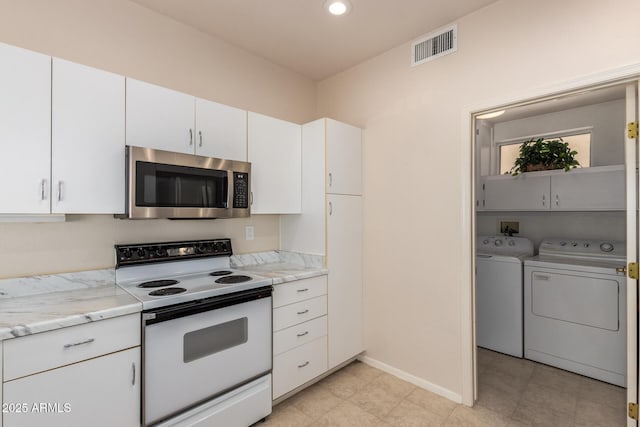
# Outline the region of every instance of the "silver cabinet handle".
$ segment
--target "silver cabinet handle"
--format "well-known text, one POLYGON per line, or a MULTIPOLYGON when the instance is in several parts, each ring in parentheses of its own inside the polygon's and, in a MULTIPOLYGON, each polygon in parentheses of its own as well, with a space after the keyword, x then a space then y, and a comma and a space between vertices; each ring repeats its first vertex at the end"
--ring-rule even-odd
POLYGON ((297 337, 302 337, 309 334, 308 330, 307 332, 306 330, 305 332, 297 334, 297 337))
POLYGON ((253 193, 251 190, 250 195, 250 206, 252 206, 254 201, 253 193))
POLYGON ((329 202, 329 215, 332 215, 332 202, 329 202))
POLYGON ((306 310, 299 312, 296 313, 299 315, 305 314, 309 312, 309 309, 306 309, 306 310))
POLYGON ((60 202, 62 201, 63 197, 63 181, 59 180, 61 181, 58 181, 58 188, 57 201, 60 202))
POLYGON ((46 186, 47 180, 42 178, 40 188, 40 193, 41 199, 42 201, 46 200, 46 186))
POLYGON ((190 128, 189 131, 189 144, 190 146, 193 145, 193 129, 190 128))
POLYGON ((133 362, 132 365, 132 386, 135 385, 136 377, 136 371, 135 362, 133 362))
POLYGON ((64 347, 66 349, 74 347, 91 343, 95 341, 94 337, 89 339, 80 342, 65 344, 64 347))
POLYGON ((542 195, 542 205, 543 207, 546 206, 546 195, 542 195))
POLYGON ((308 361, 304 362, 303 364, 299 365, 298 364, 298 368, 303 368, 310 364, 310 362, 308 361))
POLYGON ((202 131, 197 132, 199 133, 199 147, 202 147, 203 145, 203 140, 202 131))
POLYGON ((537 280, 548 281, 550 278, 546 275, 536 274, 532 277, 537 280))
POLYGON ((559 196, 557 193, 555 196, 555 202, 556 206, 559 206, 559 196))
POLYGON ((305 292, 310 290, 308 288, 304 288, 302 289, 298 289, 297 292, 305 292))
POLYGON ((329 179, 329 187, 332 187, 332 175, 331 171, 328 175, 329 179))

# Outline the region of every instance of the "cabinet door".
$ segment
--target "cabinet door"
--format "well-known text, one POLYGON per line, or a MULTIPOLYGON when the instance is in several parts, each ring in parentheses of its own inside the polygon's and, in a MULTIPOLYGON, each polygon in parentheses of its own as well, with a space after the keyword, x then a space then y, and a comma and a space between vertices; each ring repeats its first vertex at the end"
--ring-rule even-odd
POLYGON ((550 200, 550 177, 547 175, 537 175, 533 172, 516 176, 496 176, 486 177, 484 181, 484 210, 522 211, 549 210, 550 200))
POLYGON ((360 196, 335 195, 328 195, 327 230, 327 266, 329 270, 328 281, 328 319, 329 365, 330 369, 356 355, 364 350, 363 337, 363 294, 362 271, 362 202, 360 196))
POLYGON ((52 213, 124 213, 125 196, 125 77, 59 59, 54 57, 52 67, 52 213))
POLYGON ((252 165, 251 187, 253 195, 252 214, 284 214, 301 212, 301 126, 296 124, 255 113, 249 112, 248 119, 248 158, 252 165))
POLYGON ((0 43, 0 185, 2 197, 0 199, 0 213, 50 213, 50 143, 51 121, 51 57, 0 43))
POLYGON ((327 193, 341 194, 362 195, 362 133, 361 129, 330 119, 326 120, 327 167, 327 193))
POLYGON ((233 160, 247 161, 247 111, 206 100, 196 98, 196 154, 204 156, 233 160))
POLYGON ((133 79, 126 78, 126 145, 145 147, 169 151, 194 154, 195 130, 194 126, 195 116, 195 100, 193 96, 133 79))
POLYGON ((131 427, 140 425, 140 347, 115 353, 3 383, 5 404, 22 404, 23 413, 8 411, 3 414, 3 427, 37 427, 41 426, 56 427, 82 427, 95 425, 131 427))
POLYGON ((572 170, 568 172, 559 172, 551 176, 551 210, 625 210, 625 171, 623 166, 608 166, 606 167, 596 167, 579 170, 572 170))

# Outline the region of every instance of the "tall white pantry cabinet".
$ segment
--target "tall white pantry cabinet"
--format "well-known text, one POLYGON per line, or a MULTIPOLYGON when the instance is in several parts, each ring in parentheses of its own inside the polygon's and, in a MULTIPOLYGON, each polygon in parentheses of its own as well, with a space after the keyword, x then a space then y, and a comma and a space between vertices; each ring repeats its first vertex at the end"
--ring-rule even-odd
POLYGON ((328 281, 328 369, 333 368, 355 356, 364 350, 363 329, 362 235, 362 129, 330 119, 320 119, 302 126, 302 215, 281 216, 281 248, 285 250, 326 256, 326 265, 329 270, 328 281))

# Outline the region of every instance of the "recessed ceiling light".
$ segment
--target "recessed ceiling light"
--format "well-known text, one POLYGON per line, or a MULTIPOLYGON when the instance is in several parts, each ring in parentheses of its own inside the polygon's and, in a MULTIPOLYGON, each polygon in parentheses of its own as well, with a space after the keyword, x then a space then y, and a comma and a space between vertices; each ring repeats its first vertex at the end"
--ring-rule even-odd
POLYGON ((351 10, 351 3, 347 0, 327 0, 324 4, 325 9, 331 14, 338 16, 346 14, 351 10))
POLYGON ((500 116, 505 113, 505 110, 499 110, 501 111, 497 111, 476 116, 477 119, 487 119, 494 118, 500 116))

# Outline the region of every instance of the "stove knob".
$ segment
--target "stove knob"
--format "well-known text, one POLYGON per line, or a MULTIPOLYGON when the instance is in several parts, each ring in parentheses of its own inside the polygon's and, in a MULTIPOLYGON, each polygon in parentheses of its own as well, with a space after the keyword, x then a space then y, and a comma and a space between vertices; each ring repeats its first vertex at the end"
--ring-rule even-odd
POLYGON ((137 250, 137 254, 140 258, 144 258, 146 255, 146 250, 144 248, 140 248, 137 250))
POLYGON ((129 248, 125 248, 124 250, 123 248, 122 254, 123 258, 130 258, 132 255, 132 253, 130 249, 129 248))
POLYGON ((600 245, 600 249, 604 252, 610 252, 614 250, 614 245, 608 242, 605 242, 600 245))
POLYGON ((501 246, 503 245, 503 241, 500 239, 496 239, 494 243, 495 246, 501 246))

